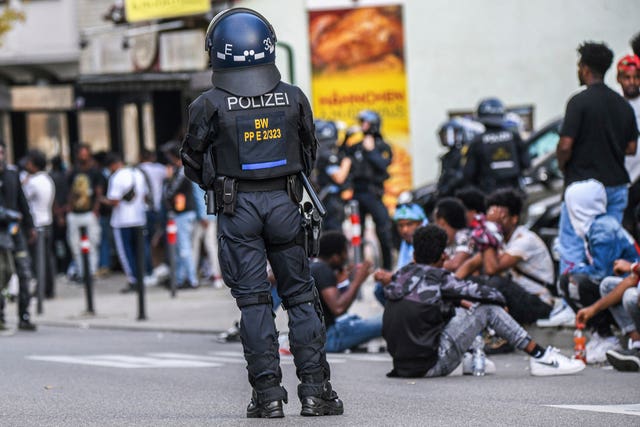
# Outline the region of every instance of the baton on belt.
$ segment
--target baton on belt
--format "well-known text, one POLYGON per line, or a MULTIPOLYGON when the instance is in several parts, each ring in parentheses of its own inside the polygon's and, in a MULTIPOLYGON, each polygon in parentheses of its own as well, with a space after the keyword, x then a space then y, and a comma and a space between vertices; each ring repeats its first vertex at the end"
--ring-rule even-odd
POLYGON ((319 198, 312 185, 308 179, 304 172, 300 171, 299 176, 304 187, 320 217, 324 218, 327 213, 326 209, 322 202, 319 198))

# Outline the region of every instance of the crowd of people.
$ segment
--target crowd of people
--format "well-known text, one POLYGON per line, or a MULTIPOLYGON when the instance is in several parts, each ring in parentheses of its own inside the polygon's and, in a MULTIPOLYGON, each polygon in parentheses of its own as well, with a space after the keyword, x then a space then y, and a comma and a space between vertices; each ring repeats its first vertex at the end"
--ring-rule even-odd
MULTIPOLYGON (((73 166, 67 168, 60 156, 50 159, 51 168, 47 168, 47 157, 39 150, 30 150, 17 166, 7 165, 4 159, 4 145, 0 143, 2 194, 0 200, 0 217, 5 213, 6 219, 0 218, 3 250, 6 257, 0 269, 3 273, 1 279, 5 285, 14 274, 18 277, 19 329, 34 330, 29 314, 29 302, 35 291, 34 280, 37 276, 36 268, 43 254, 44 298, 55 298, 57 276, 64 273, 71 283, 83 284, 86 276, 103 277, 115 271, 122 271, 127 279, 121 292, 130 292, 136 289, 138 277, 138 235, 142 237, 140 252, 143 258, 143 285, 170 284, 168 253, 165 238, 165 224, 170 217, 175 221, 179 230, 177 234, 175 279, 178 289, 191 289, 204 285, 223 287, 218 260, 215 216, 206 214, 203 190, 185 177, 179 153, 179 142, 171 141, 159 147, 164 163, 156 162, 156 154, 147 150, 142 150, 139 162, 126 165, 118 153, 92 152, 88 144, 78 144, 75 149, 73 166), (89 271, 85 272, 82 251, 82 240, 86 237, 89 271), (38 253, 38 238, 42 239, 43 253, 38 253)), ((0 327, 5 328, 4 310, 6 295, 3 291, 0 295, 0 327)))
MULTIPOLYGON (((329 207, 328 229, 321 239, 321 254, 311 267, 327 319, 327 351, 343 351, 382 335, 395 362, 391 376, 432 376, 449 374, 460 364, 468 374, 471 368, 462 363, 475 335, 485 329, 486 351, 492 353, 521 349, 533 355, 531 370, 533 375, 551 375, 554 371, 544 362, 537 366, 536 358, 554 357, 557 373, 573 373, 581 370, 580 363, 560 355, 555 349, 542 349, 518 326, 536 324, 540 327, 585 325, 591 333, 586 352, 587 364, 610 363, 618 370, 640 370, 640 307, 638 297, 639 247, 633 236, 638 236, 638 196, 640 158, 637 148, 640 113, 640 60, 636 54, 623 56, 615 65, 623 96, 603 84, 603 77, 613 61, 613 52, 603 43, 585 42, 579 46, 578 77, 586 89, 569 99, 556 152, 565 183, 557 249, 559 267, 554 263, 550 249, 538 235, 521 224, 526 197, 521 177, 531 162, 514 123, 499 100, 491 97, 480 102, 475 117, 447 122, 439 131, 440 140, 449 150, 442 158, 443 164, 436 205, 429 217, 418 203, 399 203, 393 218, 401 243, 393 270, 384 256, 381 267, 374 271, 369 261, 348 266, 347 243, 341 227, 344 217, 342 200, 352 197, 367 204, 367 198, 355 196, 358 178, 371 199, 376 195, 374 175, 384 182, 383 159, 391 157, 386 144, 361 141, 343 149, 337 141, 337 129, 329 122, 318 122, 319 156, 316 180, 329 207), (384 315, 365 320, 347 312, 368 275, 376 282, 375 295, 384 307, 384 315), (358 163, 368 163, 367 167, 352 168, 358 163), (495 310, 495 304, 507 310, 495 310)), ((387 222, 365 205, 361 214, 371 213, 377 228, 381 223, 385 229, 377 233, 384 254, 387 222)), ((358 117, 364 129, 370 129, 367 110, 358 117)), ((640 36, 631 43, 638 51, 640 36)))
MULTIPOLYGON (((319 152, 312 178, 328 210, 317 254, 308 263, 324 317, 326 352, 342 352, 383 336, 394 362, 389 377, 429 377, 471 372, 469 349, 477 336, 484 333, 488 353, 522 350, 531 356, 531 374, 540 376, 574 374, 585 368, 582 361, 562 356, 556 348, 540 346, 525 330, 526 325, 565 326, 585 323, 591 335, 586 352, 586 363, 611 363, 617 370, 640 370, 639 248, 637 243, 640 190, 640 156, 636 147, 640 112, 640 60, 636 54, 622 57, 616 66, 623 97, 605 85, 603 79, 613 60, 613 52, 603 43, 586 42, 579 46, 578 76, 586 89, 569 99, 556 151, 565 182, 558 240, 559 269, 555 266, 549 249, 540 237, 520 223, 527 198, 520 177, 531 162, 517 130, 499 99, 491 98, 481 101, 472 124, 461 119, 447 123, 439 132, 440 141, 451 150, 444 156, 437 203, 430 216, 419 204, 409 201, 398 204, 392 217, 381 200, 393 151, 381 134, 381 116, 367 109, 358 115, 359 132, 349 130, 342 137, 334 121, 315 120, 319 152), (368 259, 352 266, 349 261, 349 242, 343 231, 346 200, 357 200, 362 218, 371 215, 382 253, 379 269, 368 259), (365 319, 348 312, 368 278, 375 282, 375 295, 383 308, 380 315, 365 319), (400 241, 394 265, 394 226, 400 241)), ((156 153, 143 150, 137 164, 125 164, 119 153, 92 153, 89 145, 77 144, 70 169, 59 156, 48 161, 42 152, 32 149, 16 168, 4 162, 4 144, 0 144, 0 275, 3 285, 15 274, 19 284, 19 329, 35 330, 28 314, 39 240, 53 257, 45 256, 45 297, 54 299, 56 271, 79 283, 87 275, 101 276, 118 267, 127 278, 123 292, 135 291, 140 274, 145 285, 154 285, 167 277, 162 267, 166 261, 164 225, 169 217, 177 223, 175 279, 180 289, 193 289, 204 283, 222 287, 220 259, 229 270, 229 257, 245 250, 229 238, 239 231, 237 211, 219 223, 206 210, 203 185, 185 174, 185 143, 170 141, 160 147, 164 163, 156 162, 156 153), (82 258, 81 237, 89 241, 88 272, 82 258), (218 236, 227 247, 218 257, 218 236), (136 248, 145 261, 138 264, 136 248)), ((271 275, 261 261, 248 268, 273 291, 254 301, 254 294, 243 295, 243 283, 229 283, 245 316, 266 304, 273 311, 284 285, 275 283, 275 277, 291 274, 287 254, 292 245, 274 240, 252 252, 262 257, 268 250, 271 275)), ((316 298, 305 292, 303 300, 294 295, 284 295, 283 305, 310 316, 301 305, 316 298)), ((280 188, 254 189, 245 185, 240 203, 252 204, 247 195, 280 188)), ((328 384, 328 375, 310 376, 307 384, 328 384)), ((5 328, 4 292, 0 296, 0 328, 5 328)), ((335 402, 334 412, 343 411, 332 391, 322 399, 335 402)), ((245 341, 250 339, 248 326, 239 325, 245 341)), ((236 208, 223 201, 217 212, 236 208)), ((272 387, 273 399, 281 399, 281 390, 272 387)), ((312 413, 319 403, 314 401, 306 406, 312 413)), ((496 368, 487 360, 489 374, 496 368)))

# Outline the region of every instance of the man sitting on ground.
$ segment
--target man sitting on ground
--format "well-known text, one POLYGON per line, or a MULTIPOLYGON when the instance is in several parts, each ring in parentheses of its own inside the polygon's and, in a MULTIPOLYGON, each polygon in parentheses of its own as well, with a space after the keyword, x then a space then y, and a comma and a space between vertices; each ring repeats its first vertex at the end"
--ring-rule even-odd
MULTIPOLYGON (((552 258, 546 246, 540 237, 525 227, 518 225, 523 203, 520 194, 512 189, 502 189, 494 192, 487 199, 487 220, 497 224, 502 232, 504 242, 501 246, 485 245, 476 241, 476 246, 480 251, 469 263, 477 266, 481 266, 485 274, 490 277, 487 284, 498 289, 505 296, 509 311, 515 320, 523 324, 532 323, 539 319, 548 317, 554 305, 554 301, 549 288, 554 286, 554 270, 552 258)), ((458 277, 467 277, 459 273, 458 277)))
POLYGON ((381 336, 382 320, 381 315, 367 319, 363 319, 353 314, 346 314, 356 297, 361 286, 370 274, 371 262, 367 260, 355 267, 350 281, 351 268, 345 268, 348 260, 347 239, 340 231, 328 231, 321 236, 319 257, 310 264, 310 271, 319 292, 324 316, 327 335, 326 344, 326 352, 341 352, 381 336))
POLYGON ((607 359, 615 369, 622 371, 640 371, 640 313, 638 285, 640 269, 637 262, 632 264, 624 260, 616 260, 613 267, 616 274, 632 273, 626 277, 612 276, 603 279, 600 285, 601 298, 591 305, 580 310, 576 315, 577 321, 584 324, 600 312, 608 309, 621 331, 628 339, 627 349, 612 348, 605 352, 607 359))
MULTIPOLYGON (((424 210, 417 203, 408 203, 398 205, 393 218, 395 222, 399 234, 402 239, 398 254, 395 271, 413 261, 413 247, 412 240, 415 230, 422 225, 426 225, 428 221, 424 210)), ((383 269, 379 269, 374 272, 374 278, 377 282, 374 291, 377 300, 384 306, 385 302, 383 290, 383 287, 391 282, 392 272, 383 269)))
MULTIPOLYGON (((631 263, 638 261, 638 253, 633 239, 616 218, 606 213, 607 195, 604 184, 592 179, 571 183, 565 191, 564 199, 571 225, 586 246, 586 258, 575 265, 570 265, 568 271, 560 277, 559 283, 561 293, 567 302, 575 312, 596 302, 600 297, 600 282, 606 277, 614 275, 614 262, 620 258, 631 263)), ((587 322, 587 326, 593 333, 587 344, 587 363, 601 363, 606 361, 606 351, 620 348, 619 340, 613 335, 611 327, 615 322, 610 312, 606 310, 596 314, 587 322)))
POLYGON ((393 377, 434 377, 449 375, 461 364, 465 350, 469 348, 476 337, 485 327, 490 327, 516 347, 531 355, 530 373, 535 376, 563 375, 576 373, 584 369, 583 361, 566 358, 553 347, 542 348, 528 334, 502 307, 505 302, 504 297, 496 290, 473 282, 456 279, 452 273, 442 268, 446 256, 444 252, 447 240, 445 231, 433 224, 418 229, 414 235, 414 263, 407 265, 395 274, 393 282, 384 289, 387 300, 383 320, 383 335, 387 342, 388 349, 393 359, 393 370, 387 375, 393 377))
POLYGON ((474 254, 474 249, 471 239, 471 228, 467 227, 467 213, 465 207, 459 199, 451 197, 446 197, 438 200, 434 209, 434 214, 435 224, 444 229, 447 234, 448 239, 445 251, 448 257, 443 267, 448 270, 454 272, 468 259, 474 254))

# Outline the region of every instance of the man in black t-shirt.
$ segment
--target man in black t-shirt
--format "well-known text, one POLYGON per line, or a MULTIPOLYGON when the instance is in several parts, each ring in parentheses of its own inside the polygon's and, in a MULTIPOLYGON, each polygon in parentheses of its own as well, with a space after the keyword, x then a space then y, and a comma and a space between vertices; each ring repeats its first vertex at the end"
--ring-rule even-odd
POLYGON ((365 282, 371 271, 372 264, 366 260, 352 269, 345 266, 348 259, 347 244, 347 239, 341 232, 335 231, 324 232, 320 240, 320 247, 319 258, 310 263, 310 271, 320 295, 327 333, 326 346, 326 352, 341 352, 381 336, 382 332, 382 316, 378 315, 367 319, 363 319, 356 315, 349 315, 343 316, 349 309, 356 297, 361 286, 365 282))
POLYGON ((79 144, 76 150, 76 164, 69 176, 69 182, 68 204, 66 220, 67 224, 67 241, 73 255, 77 273, 76 279, 80 281, 84 274, 81 253, 80 241, 81 237, 80 228, 86 226, 90 245, 89 258, 90 275, 97 271, 99 249, 98 248, 101 238, 101 227, 99 222, 100 200, 104 194, 104 190, 106 186, 105 178, 97 168, 89 146, 85 144, 79 144))
MULTIPOLYGON (((627 204, 629 176, 624 165, 625 155, 633 155, 636 151, 638 130, 633 110, 624 98, 605 85, 602 79, 613 61, 613 52, 603 43, 584 42, 579 48, 578 76, 581 85, 587 85, 586 89, 571 98, 568 103, 557 149, 559 167, 564 173, 566 187, 573 182, 594 179, 604 184, 607 194, 607 213, 621 221, 624 210, 627 204)), ((586 259, 583 241, 577 236, 570 223, 567 210, 563 203, 560 219, 559 249, 561 274, 582 261, 586 259)))

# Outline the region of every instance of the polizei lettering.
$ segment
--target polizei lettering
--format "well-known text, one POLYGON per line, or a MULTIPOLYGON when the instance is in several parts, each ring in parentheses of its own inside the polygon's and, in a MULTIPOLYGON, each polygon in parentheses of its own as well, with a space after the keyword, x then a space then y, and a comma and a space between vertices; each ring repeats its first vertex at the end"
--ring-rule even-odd
POLYGON ((290 105, 287 93, 281 92, 276 92, 274 93, 266 93, 260 96, 248 97, 242 97, 230 96, 226 98, 228 109, 228 111, 248 110, 252 109, 268 107, 275 107, 288 106, 290 105))

